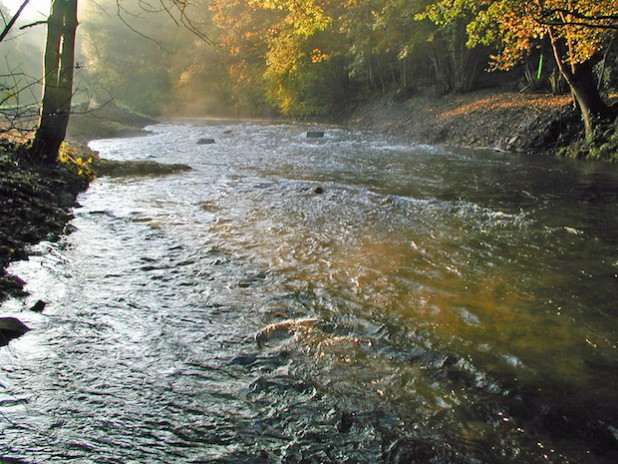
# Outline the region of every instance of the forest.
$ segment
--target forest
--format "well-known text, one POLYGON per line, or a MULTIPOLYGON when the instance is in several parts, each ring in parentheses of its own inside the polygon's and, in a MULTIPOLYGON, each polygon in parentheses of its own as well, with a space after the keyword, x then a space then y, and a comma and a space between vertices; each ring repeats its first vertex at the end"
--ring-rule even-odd
MULTIPOLYGON (((132 110, 154 116, 273 116, 340 119, 367 101, 387 95, 398 101, 420 93, 439 95, 460 94, 491 88, 527 93, 572 94, 581 114, 586 138, 592 139, 598 123, 605 122, 604 128, 610 127, 616 112, 611 106, 618 87, 617 11, 614 1, 553 1, 533 3, 516 0, 485 1, 371 0, 330 1, 326 0, 198 0, 191 2, 168 0, 153 3, 123 0, 105 0, 98 2, 80 2, 73 105, 97 106, 112 101, 132 110)), ((40 90, 37 86, 44 25, 14 31, 3 43, 4 107, 36 102, 40 90)), ((4 7, 5 24, 12 15, 4 7)), ((21 19, 22 27, 29 19, 21 19)))

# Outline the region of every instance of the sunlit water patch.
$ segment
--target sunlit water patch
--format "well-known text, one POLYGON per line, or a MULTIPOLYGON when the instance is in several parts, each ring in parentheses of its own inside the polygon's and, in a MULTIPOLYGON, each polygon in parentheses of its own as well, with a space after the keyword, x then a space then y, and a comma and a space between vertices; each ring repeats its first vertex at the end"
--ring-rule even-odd
POLYGON ((261 462, 610 463, 617 459, 618 380, 616 291, 618 268, 618 171, 612 167, 422 146, 340 128, 327 128, 324 139, 308 139, 302 126, 226 122, 203 124, 153 125, 150 137, 92 142, 104 157, 191 164, 193 171, 168 177, 98 179, 80 199, 73 223, 77 230, 58 244, 42 244, 29 262, 15 264, 13 270, 29 281, 32 298, 49 302, 43 315, 19 311, 32 303, 12 301, 4 305, 34 329, 1 352, 3 456, 23 462, 261 462), (215 144, 199 144, 201 138, 215 138, 215 144))

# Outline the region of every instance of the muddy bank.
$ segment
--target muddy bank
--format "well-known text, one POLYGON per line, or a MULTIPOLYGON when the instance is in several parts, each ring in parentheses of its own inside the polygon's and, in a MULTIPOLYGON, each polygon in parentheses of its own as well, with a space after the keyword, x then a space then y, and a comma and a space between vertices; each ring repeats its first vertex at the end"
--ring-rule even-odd
POLYGON ((23 283, 16 278, 7 274, 5 268, 12 261, 27 258, 27 247, 42 240, 54 239, 64 232, 71 215, 70 208, 75 205, 76 195, 87 187, 85 179, 67 170, 63 165, 39 166, 28 161, 17 146, 7 141, 0 141, 0 170, 3 174, 0 178, 0 264, 2 271, 0 278, 0 301, 11 295, 21 295, 23 283))
POLYGON ((438 96, 427 93, 419 93, 404 101, 389 97, 381 98, 361 107, 351 114, 350 123, 362 128, 383 131, 421 143, 439 145, 494 149, 534 154, 553 154, 558 147, 569 143, 579 135, 579 118, 573 107, 570 96, 555 96, 547 94, 527 94, 490 90, 485 90, 467 94, 438 96))

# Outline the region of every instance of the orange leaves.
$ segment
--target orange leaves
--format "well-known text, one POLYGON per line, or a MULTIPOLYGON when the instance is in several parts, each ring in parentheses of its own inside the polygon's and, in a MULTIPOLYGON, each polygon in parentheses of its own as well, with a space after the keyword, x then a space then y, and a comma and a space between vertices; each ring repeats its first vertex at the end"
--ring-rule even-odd
POLYGON ((329 55, 316 48, 316 49, 312 50, 311 55, 311 62, 313 63, 317 63, 328 60, 329 59, 329 55))
POLYGON ((546 0, 542 2, 533 2, 522 0, 440 0, 433 4, 419 17, 431 19, 435 24, 442 25, 450 23, 456 18, 470 18, 467 30, 469 38, 468 45, 472 47, 481 44, 500 46, 500 53, 494 57, 493 69, 508 69, 521 60, 551 30, 554 40, 565 42, 567 51, 563 58, 566 63, 575 64, 587 61, 604 46, 608 38, 608 31, 605 27, 613 22, 614 26, 618 26, 616 0, 546 0))

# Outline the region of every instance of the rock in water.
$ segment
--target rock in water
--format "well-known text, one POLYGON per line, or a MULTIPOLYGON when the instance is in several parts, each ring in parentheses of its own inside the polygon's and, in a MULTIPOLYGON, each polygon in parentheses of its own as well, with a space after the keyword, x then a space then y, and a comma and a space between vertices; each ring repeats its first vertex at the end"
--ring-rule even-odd
POLYGON ((197 142, 198 145, 202 145, 215 144, 216 142, 214 138, 200 138, 197 142))
POLYGON ((43 300, 39 300, 29 309, 34 312, 39 312, 39 313, 43 312, 43 311, 46 306, 46 302, 42 301, 43 300))
POLYGON ((309 138, 323 138, 325 133, 323 132, 325 131, 309 131, 306 133, 306 137, 309 138))
POLYGON ((8 344, 11 339, 17 338, 29 331, 29 328, 18 319, 13 317, 0 317, 0 347, 8 344))

